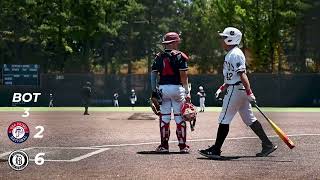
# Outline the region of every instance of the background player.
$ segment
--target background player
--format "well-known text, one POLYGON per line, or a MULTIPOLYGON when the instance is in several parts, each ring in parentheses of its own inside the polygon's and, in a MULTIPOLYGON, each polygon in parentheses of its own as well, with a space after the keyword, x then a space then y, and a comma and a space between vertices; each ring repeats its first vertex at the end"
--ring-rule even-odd
POLYGON ((137 95, 136 97, 135 91, 133 88, 131 91, 130 100, 132 108, 132 111, 134 109, 136 101, 137 101, 137 95))
POLYGON ((206 94, 202 86, 199 86, 199 92, 197 94, 199 97, 200 108, 200 112, 204 112, 205 108, 205 100, 206 94))
POLYGON ((90 100, 92 93, 91 83, 90 82, 86 82, 86 84, 87 85, 83 86, 82 91, 82 95, 83 103, 85 110, 83 115, 91 115, 88 112, 88 107, 90 104, 90 100))
POLYGON ((188 68, 187 64, 188 58, 184 53, 178 50, 180 39, 179 35, 174 32, 168 32, 163 38, 164 51, 157 54, 152 65, 151 79, 152 97, 157 96, 156 92, 161 92, 162 99, 162 103, 160 106, 160 129, 161 143, 156 149, 157 152, 169 152, 169 147, 168 143, 170 135, 170 124, 172 109, 174 114, 174 118, 176 122, 176 133, 179 144, 180 152, 187 153, 189 152, 189 147, 186 143, 186 125, 185 121, 181 118, 181 107, 186 99, 186 95, 190 99, 188 84, 188 80, 187 73, 188 68), (159 82, 157 83, 157 76, 160 75, 159 82), (157 91, 157 84, 159 85, 159 91, 157 91))
POLYGON ((250 83, 246 74, 246 62, 244 54, 238 46, 242 38, 242 34, 237 28, 229 27, 224 29, 223 33, 219 33, 221 45, 225 51, 229 52, 225 55, 223 72, 224 78, 224 84, 216 91, 216 97, 218 97, 221 92, 225 90, 227 91, 223 101, 223 106, 219 118, 219 127, 215 144, 209 148, 204 150, 199 150, 199 153, 207 157, 214 158, 220 157, 221 149, 223 143, 229 132, 229 125, 238 111, 244 123, 249 126, 260 139, 262 142, 262 151, 255 156, 267 156, 278 148, 268 139, 260 123, 254 115, 252 111, 251 103, 255 103, 256 99, 250 87, 250 83))
POLYGON ((53 103, 53 98, 54 100, 53 96, 54 95, 50 93, 49 100, 49 107, 53 107, 54 106, 53 103))
POLYGON ((119 107, 119 101, 118 100, 119 96, 117 92, 116 91, 113 95, 114 107, 119 107))

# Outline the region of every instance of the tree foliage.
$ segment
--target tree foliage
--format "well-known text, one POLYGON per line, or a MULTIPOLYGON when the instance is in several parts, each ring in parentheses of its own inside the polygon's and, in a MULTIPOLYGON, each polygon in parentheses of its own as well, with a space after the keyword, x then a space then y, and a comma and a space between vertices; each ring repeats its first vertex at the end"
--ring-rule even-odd
POLYGON ((17 1, 9 0, 1 0, 0 5, 0 63, 17 63, 21 64, 36 63, 41 65, 44 72, 89 72, 100 68, 106 73, 119 73, 122 66, 127 65, 127 73, 133 73, 132 65, 138 60, 147 59, 149 65, 154 54, 158 51, 163 34, 169 31, 180 32, 182 39, 181 50, 185 51, 191 58, 190 65, 195 66, 200 73, 214 73, 221 69, 223 53, 217 40, 217 31, 221 31, 228 26, 238 27, 243 33, 243 47, 250 55, 249 67, 251 71, 260 72, 305 71, 305 60, 293 61, 287 55, 293 52, 297 46, 297 28, 306 10, 312 6, 312 0, 266 0, 262 1, 256 0, 151 0, 21 0, 17 1))

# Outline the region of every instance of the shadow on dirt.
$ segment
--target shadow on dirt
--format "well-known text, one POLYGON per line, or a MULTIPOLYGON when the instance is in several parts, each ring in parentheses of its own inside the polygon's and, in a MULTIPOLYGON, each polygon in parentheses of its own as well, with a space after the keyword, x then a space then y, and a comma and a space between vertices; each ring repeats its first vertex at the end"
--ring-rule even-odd
POLYGON ((154 154, 160 155, 158 154, 163 155, 178 154, 190 154, 188 153, 183 153, 176 151, 178 152, 168 152, 166 153, 154 151, 141 151, 137 152, 137 154, 150 155, 156 155, 154 154))
POLYGON ((262 161, 279 162, 292 162, 294 161, 284 160, 277 160, 269 158, 271 157, 275 157, 273 156, 264 157, 248 156, 221 156, 221 158, 213 158, 199 157, 196 159, 203 160, 207 160, 224 161, 234 161, 232 160, 239 161, 262 161))
POLYGON ((157 118, 158 117, 153 114, 149 113, 135 113, 129 117, 128 120, 156 120, 157 118))
POLYGON ((0 159, 0 163, 3 162, 7 162, 7 159, 0 159))

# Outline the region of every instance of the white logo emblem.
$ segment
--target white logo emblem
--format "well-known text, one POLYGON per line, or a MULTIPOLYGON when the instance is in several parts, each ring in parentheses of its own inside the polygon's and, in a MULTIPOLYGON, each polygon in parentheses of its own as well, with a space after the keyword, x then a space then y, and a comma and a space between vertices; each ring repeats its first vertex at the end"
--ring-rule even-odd
POLYGON ((29 162, 29 158, 27 154, 23 151, 19 150, 15 151, 14 151, 10 153, 8 160, 9 166, 13 169, 17 171, 20 171, 26 168, 29 162))

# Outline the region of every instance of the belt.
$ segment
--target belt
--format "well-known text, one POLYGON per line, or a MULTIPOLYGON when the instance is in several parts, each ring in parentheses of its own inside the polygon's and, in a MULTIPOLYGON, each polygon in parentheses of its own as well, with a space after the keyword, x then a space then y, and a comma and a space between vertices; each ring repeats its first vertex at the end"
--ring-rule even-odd
POLYGON ((239 81, 234 84, 227 84, 230 86, 236 86, 242 84, 242 83, 243 82, 239 81))

